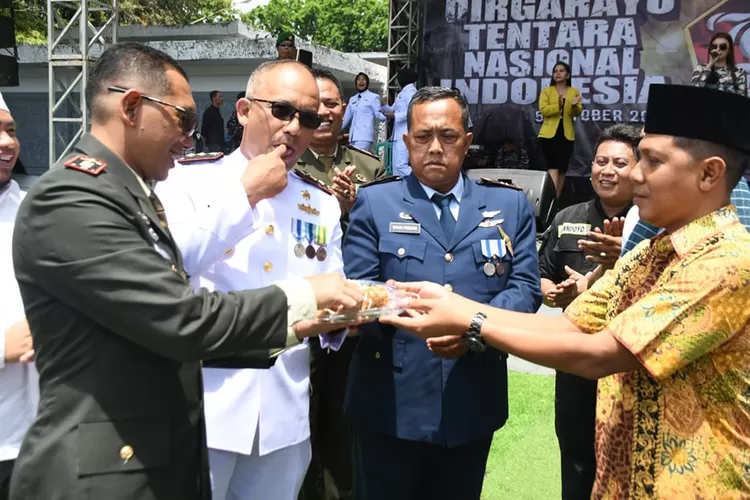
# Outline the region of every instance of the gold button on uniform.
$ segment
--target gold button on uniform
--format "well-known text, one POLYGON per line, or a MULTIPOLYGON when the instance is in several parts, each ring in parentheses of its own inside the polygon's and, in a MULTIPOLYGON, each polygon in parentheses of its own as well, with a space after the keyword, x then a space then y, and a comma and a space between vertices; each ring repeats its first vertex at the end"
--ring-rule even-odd
POLYGON ((445 283, 444 288, 450 292, 454 291, 452 285, 448 284, 446 284, 445 283))
POLYGON ((405 255, 405 249, 403 248, 399 248, 397 252, 399 256, 401 256, 405 255))
POLYGON ((375 358, 378 359, 380 359, 381 355, 379 352, 376 352, 375 354, 375 358))
POLYGON ((274 226, 269 224, 266 228, 264 232, 268 235, 272 235, 274 232, 274 226))
POLYGON ((273 268, 273 264, 269 261, 268 261, 264 263, 263 267, 266 272, 270 272, 273 268))
POLYGON ((450 253, 446 253, 444 257, 445 262, 450 263, 452 262, 454 258, 452 254, 450 253))
POLYGON ((121 459, 127 461, 131 459, 134 455, 134 451, 132 447, 128 445, 122 447, 120 451, 120 455, 121 459))

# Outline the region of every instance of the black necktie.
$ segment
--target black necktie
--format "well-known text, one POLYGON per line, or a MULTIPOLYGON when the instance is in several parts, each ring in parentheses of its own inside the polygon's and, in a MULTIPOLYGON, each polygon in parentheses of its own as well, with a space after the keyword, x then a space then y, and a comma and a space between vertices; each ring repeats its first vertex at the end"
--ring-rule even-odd
POLYGON ((160 221, 162 227, 166 230, 168 230, 168 224, 166 216, 165 209, 163 205, 153 190, 152 190, 149 196, 149 198, 158 217, 160 221))
POLYGON ((454 194, 442 195, 435 193, 431 198, 434 203, 440 207, 440 223, 445 235, 446 239, 450 241, 454 233, 456 222, 450 209, 450 203, 454 198, 454 194))

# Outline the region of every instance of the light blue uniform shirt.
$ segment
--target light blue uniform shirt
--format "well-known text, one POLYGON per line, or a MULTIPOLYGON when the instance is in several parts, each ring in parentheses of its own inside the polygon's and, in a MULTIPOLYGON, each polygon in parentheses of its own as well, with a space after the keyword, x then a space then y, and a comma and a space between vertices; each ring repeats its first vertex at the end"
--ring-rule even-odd
POLYGON ((387 119, 381 111, 381 104, 380 97, 376 94, 368 90, 366 90, 351 97, 345 112, 342 129, 349 127, 349 140, 351 143, 360 142, 367 142, 372 143, 375 136, 375 120, 383 121, 387 119))
POLYGON ((399 93, 392 106, 384 106, 383 109, 394 113, 394 123, 393 134, 391 138, 393 144, 391 165, 392 165, 393 174, 404 177, 412 172, 409 163, 409 155, 403 140, 403 136, 408 130, 407 118, 408 106, 417 89, 415 84, 408 84, 399 93))

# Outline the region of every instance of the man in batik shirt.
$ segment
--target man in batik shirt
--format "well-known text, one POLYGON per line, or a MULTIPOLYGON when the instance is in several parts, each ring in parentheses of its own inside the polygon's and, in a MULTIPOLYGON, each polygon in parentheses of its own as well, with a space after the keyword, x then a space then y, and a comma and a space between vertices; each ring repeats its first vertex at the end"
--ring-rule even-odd
POLYGON ((599 378, 596 439, 597 473, 592 498, 632 499, 750 498, 750 236, 729 201, 731 191, 741 177, 750 156, 750 99, 709 89, 664 85, 651 85, 644 136, 640 144, 641 159, 630 175, 642 219, 666 231, 636 246, 590 289, 570 305, 563 317, 552 318, 505 311, 472 302, 431 283, 399 285, 421 296, 408 305, 414 311, 406 317, 381 317, 380 322, 399 326, 426 338, 431 351, 449 357, 460 341, 479 351, 486 344, 530 361, 589 378, 599 378))

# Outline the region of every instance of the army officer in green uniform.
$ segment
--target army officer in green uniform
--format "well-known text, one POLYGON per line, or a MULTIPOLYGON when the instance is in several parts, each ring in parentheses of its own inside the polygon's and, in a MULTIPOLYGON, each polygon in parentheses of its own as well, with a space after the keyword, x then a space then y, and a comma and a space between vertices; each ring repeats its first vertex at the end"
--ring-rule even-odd
MULTIPOLYGON (((357 337, 348 337, 338 351, 322 348, 318 339, 310 339, 311 365, 311 400, 310 417, 312 458, 300 497, 305 500, 340 500, 352 498, 352 465, 349 427, 343 416, 343 402, 346 389, 349 364, 356 345, 357 337)), ((346 224, 359 186, 385 176, 385 168, 378 157, 348 145, 339 145, 338 141, 344 114, 344 107, 339 80, 327 70, 313 69, 320 95, 319 114, 323 120, 322 125, 315 131, 310 145, 295 167, 308 174, 332 191, 339 201, 342 214, 342 229, 346 231, 346 224)))
POLYGON ((314 73, 318 84, 321 104, 319 110, 319 114, 323 120, 322 125, 315 131, 311 144, 301 157, 296 168, 309 174, 332 190, 340 202, 342 213, 342 225, 344 230, 359 185, 386 176, 385 168, 380 158, 369 152, 358 149, 350 145, 340 145, 338 140, 344 115, 344 107, 340 83, 333 74, 326 70, 314 69, 314 73))

